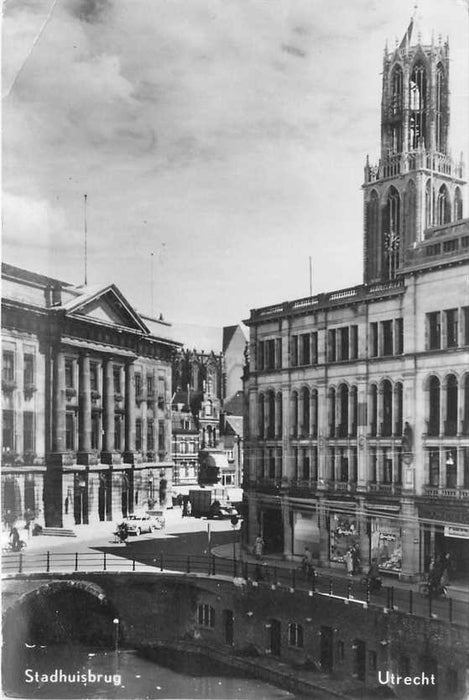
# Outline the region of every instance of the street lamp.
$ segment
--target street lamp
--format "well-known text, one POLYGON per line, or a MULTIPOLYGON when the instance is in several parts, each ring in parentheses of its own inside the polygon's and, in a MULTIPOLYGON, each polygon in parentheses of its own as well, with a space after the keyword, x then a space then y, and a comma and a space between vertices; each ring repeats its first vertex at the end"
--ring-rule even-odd
POLYGON ((119 629, 119 621, 118 617, 113 619, 114 629, 114 646, 116 655, 116 657, 118 653, 118 649, 119 629))
POLYGON ((86 486, 86 481, 84 477, 80 477, 78 483, 79 490, 80 504, 80 524, 83 524, 84 521, 83 504, 84 491, 86 486))

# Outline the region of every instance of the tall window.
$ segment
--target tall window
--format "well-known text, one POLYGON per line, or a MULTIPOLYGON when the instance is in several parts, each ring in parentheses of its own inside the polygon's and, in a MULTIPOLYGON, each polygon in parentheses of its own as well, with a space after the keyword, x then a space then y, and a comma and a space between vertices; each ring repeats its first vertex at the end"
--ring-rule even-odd
POLYGON ((114 393, 117 394, 121 394, 121 376, 120 367, 113 366, 113 377, 114 393))
POLYGON ((165 424, 164 420, 159 420, 158 423, 158 451, 163 454, 165 454, 166 450, 165 443, 165 424))
POLYGON ((441 345, 441 333, 440 316, 440 312, 433 312, 428 314, 427 315, 428 343, 428 347, 430 350, 435 349, 440 349, 441 345))
POLYGON ((336 329, 331 329, 328 333, 328 361, 335 362, 337 358, 336 355, 336 329))
POLYGON ((426 100, 427 86, 426 73, 423 65, 419 63, 415 65, 411 75, 409 87, 409 149, 414 150, 418 148, 421 141, 425 141, 426 137, 426 100))
POLYGON ((303 627, 296 623, 290 623, 288 627, 288 633, 289 645, 299 648, 303 648, 303 627))
POLYGON ((446 320, 447 348, 458 346, 458 309, 453 309, 445 311, 446 320))
POLYGON ((74 361, 71 359, 65 359, 65 384, 66 388, 74 388, 75 383, 74 380, 74 361))
POLYGON ((34 413, 26 410, 23 414, 23 444, 24 452, 34 452, 35 448, 34 420, 34 413))
POLYGON ((7 454, 13 452, 15 448, 14 418, 14 412, 11 410, 4 410, 2 414, 2 434, 3 438, 2 443, 2 449, 4 454, 7 454))
POLYGON ((2 380, 9 382, 13 382, 15 378, 14 369, 14 352, 4 350, 3 353, 2 376, 2 380))
POLYGON ((440 432, 440 382, 438 378, 432 375, 429 382, 429 412, 428 429, 427 431, 430 436, 438 436, 440 432))
POLYGON ((66 412, 66 449, 73 451, 75 450, 75 416, 73 412, 66 412))
POLYGON ((90 362, 90 385, 91 391, 99 392, 99 365, 94 362, 90 362))
POLYGON ((382 384, 383 404, 383 423, 381 427, 381 435, 388 437, 392 435, 392 388, 391 384, 389 380, 384 380, 382 384))
POLYGON ((449 198, 449 194, 446 186, 442 185, 438 191, 437 204, 437 224, 442 225, 451 222, 451 210, 449 198))
POLYGON ((456 377, 453 375, 448 375, 446 382, 446 420, 444 428, 445 436, 455 436, 457 433, 458 407, 458 386, 456 377))
POLYGON ((291 366, 294 367, 298 366, 299 357, 298 356, 298 337, 299 336, 295 335, 291 337, 291 366))
POLYGON ((311 361, 310 352, 310 334, 302 334, 301 339, 302 350, 301 355, 301 365, 309 365, 311 361))
POLYGON ((142 377, 140 373, 135 373, 134 377, 135 393, 136 399, 140 399, 142 395, 142 377))
POLYGON ((445 152, 446 146, 445 122, 446 100, 446 82, 445 73, 442 64, 438 64, 436 71, 436 101, 435 120, 436 150, 440 152, 445 152))
POLYGON ((141 451, 142 449, 142 420, 140 419, 136 419, 136 425, 135 423, 136 433, 135 445, 137 451, 141 451))
POLYGON ((393 355, 393 323, 391 319, 387 321, 383 321, 381 325, 382 327, 382 343, 383 341, 382 354, 385 356, 389 355, 393 355))
POLYGON ((463 201, 460 188, 456 187, 454 195, 454 221, 462 220, 463 216, 463 201))
MULTIPOLYGON (((154 449, 154 424, 153 420, 149 419, 147 421, 147 450, 149 451, 153 451, 154 449)), ((183 444, 186 445, 186 443, 183 444)))
POLYGON ((34 354, 28 353, 24 353, 24 386, 33 385, 35 380, 34 371, 34 354))
POLYGON ((391 148, 394 153, 402 152, 402 134, 401 123, 403 86, 403 74, 400 66, 396 64, 392 74, 392 98, 391 107, 393 119, 391 130, 391 148))

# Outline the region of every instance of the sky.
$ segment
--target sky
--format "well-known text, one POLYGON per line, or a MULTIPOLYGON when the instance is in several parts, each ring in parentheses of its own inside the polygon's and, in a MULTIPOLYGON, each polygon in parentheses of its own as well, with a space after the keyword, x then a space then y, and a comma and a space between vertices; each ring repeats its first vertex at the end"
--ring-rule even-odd
MULTIPOLYGON (((379 153, 382 54, 387 40, 390 48, 405 35, 415 0, 121 0, 4 0, 3 31, 3 261, 81 285, 84 280, 85 193, 89 284, 114 282, 137 309, 175 322, 210 326, 231 325, 249 316, 249 309, 309 295, 309 255, 313 271, 313 294, 362 283, 363 196, 361 189, 366 154, 375 162, 379 153)), ((451 144, 454 155, 469 154, 469 17, 467 0, 419 0, 423 29, 451 39, 451 144)))

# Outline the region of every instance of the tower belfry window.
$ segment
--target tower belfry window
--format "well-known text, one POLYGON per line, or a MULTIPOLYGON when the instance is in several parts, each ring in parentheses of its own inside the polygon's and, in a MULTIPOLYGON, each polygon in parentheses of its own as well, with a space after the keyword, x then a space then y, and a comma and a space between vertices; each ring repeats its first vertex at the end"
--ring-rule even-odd
POLYGON ((393 152, 397 153, 402 150, 402 124, 401 120, 402 112, 403 82, 403 75, 401 67, 398 65, 393 69, 392 78, 392 94, 390 114, 392 122, 391 127, 391 148, 393 152))
POLYGON ((422 64, 416 64, 411 75, 409 87, 409 105, 410 109, 409 124, 409 146, 410 150, 414 150, 418 148, 420 143, 425 141, 426 131, 426 99, 427 83, 425 70, 422 64))
POLYGON ((445 142, 444 114, 445 110, 446 86, 445 75, 442 65, 438 64, 436 71, 436 99, 435 122, 435 126, 436 150, 440 152, 445 152, 446 145, 445 142))

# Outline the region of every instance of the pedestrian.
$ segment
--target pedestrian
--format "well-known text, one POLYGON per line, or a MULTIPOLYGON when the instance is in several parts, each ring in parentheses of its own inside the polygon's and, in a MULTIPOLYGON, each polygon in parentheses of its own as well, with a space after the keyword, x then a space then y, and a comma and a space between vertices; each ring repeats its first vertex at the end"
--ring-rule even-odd
POLYGON ((186 504, 186 515, 187 517, 191 516, 192 512, 192 508, 190 500, 188 500, 186 504))
POLYGON ((344 557, 346 565, 347 572, 349 576, 352 576, 354 568, 354 560, 351 546, 347 551, 344 557))
POLYGON ((355 543, 352 548, 353 568, 353 573, 356 574, 360 573, 361 565, 360 551, 359 550, 358 544, 355 543))
POLYGON ((256 557, 258 560, 262 559, 264 547, 264 542, 260 534, 256 538, 254 546, 254 553, 256 557))
POLYGON ((17 550, 18 552, 21 548, 21 541, 18 530, 16 527, 12 527, 10 533, 10 542, 12 550, 16 552, 17 550))
POLYGON ((313 557, 311 552, 307 546, 305 546, 302 561, 302 568, 303 572, 308 580, 311 581, 315 575, 313 564, 313 557))

